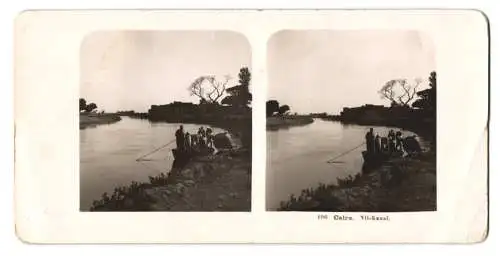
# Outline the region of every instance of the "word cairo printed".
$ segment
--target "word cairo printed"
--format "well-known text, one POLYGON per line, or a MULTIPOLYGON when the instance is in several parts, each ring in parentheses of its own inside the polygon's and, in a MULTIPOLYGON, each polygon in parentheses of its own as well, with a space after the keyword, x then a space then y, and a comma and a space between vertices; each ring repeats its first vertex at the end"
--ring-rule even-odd
POLYGON ((430 39, 420 32, 380 30, 304 31, 284 30, 274 34, 268 42, 268 100, 266 104, 266 118, 267 136, 266 207, 268 211, 370 212, 436 211, 436 76, 433 47, 430 39))
POLYGON ((223 212, 232 211, 247 212, 251 210, 252 96, 250 92, 251 72, 251 49, 245 37, 237 33, 220 31, 108 31, 89 34, 83 43, 81 57, 80 142, 80 211, 195 211, 202 212, 219 211, 223 212))

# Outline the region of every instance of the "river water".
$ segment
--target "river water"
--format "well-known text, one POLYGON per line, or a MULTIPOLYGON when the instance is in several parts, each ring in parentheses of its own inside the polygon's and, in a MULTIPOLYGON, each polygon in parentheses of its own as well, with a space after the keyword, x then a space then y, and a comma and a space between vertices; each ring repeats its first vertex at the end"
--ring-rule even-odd
MULTIPOLYGON (((92 204, 93 200, 98 200, 104 192, 112 193, 115 187, 129 185, 132 181, 143 182, 149 181, 148 176, 155 176, 163 172, 168 172, 171 168, 174 159, 171 150, 176 147, 174 134, 180 124, 151 122, 147 120, 122 117, 121 121, 112 124, 102 125, 80 129, 80 209, 84 211, 88 210, 92 204), (136 159, 170 142, 173 142, 168 146, 147 157, 147 161, 136 161, 136 159)), ((184 130, 190 133, 196 133, 200 126, 210 127, 206 125, 183 124, 184 130)), ((222 129, 211 127, 215 133, 223 132, 222 129)))
MULTIPOLYGON (((337 178, 343 178, 361 172, 363 161, 361 153, 367 146, 362 146, 335 160, 342 163, 327 163, 327 161, 352 149, 364 142, 364 136, 370 127, 374 128, 374 133, 385 137, 390 129, 399 130, 406 136, 414 133, 391 127, 348 125, 338 122, 316 119, 312 124, 287 128, 274 131, 267 131, 267 159, 266 182, 266 209, 271 210, 276 210, 282 201, 288 200, 291 194, 299 195, 303 189, 315 187, 320 183, 336 183, 337 178)), ((422 139, 417 137, 423 148, 428 144, 422 139)))

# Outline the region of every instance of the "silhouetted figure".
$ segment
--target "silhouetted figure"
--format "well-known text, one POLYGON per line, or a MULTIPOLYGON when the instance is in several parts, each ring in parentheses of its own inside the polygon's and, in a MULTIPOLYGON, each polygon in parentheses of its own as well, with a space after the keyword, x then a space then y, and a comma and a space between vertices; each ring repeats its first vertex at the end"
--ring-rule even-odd
POLYGON ((374 141, 373 128, 370 128, 369 132, 367 132, 365 136, 367 148, 367 153, 371 154, 372 153, 374 152, 374 141))
POLYGON ((396 151, 403 151, 402 139, 402 135, 401 131, 397 131, 399 132, 396 132, 395 139, 395 147, 396 151))
POLYGON ((195 151, 197 150, 198 144, 198 136, 197 134, 193 134, 189 136, 191 136, 191 149, 195 151))
POLYGON ((387 152, 388 150, 388 141, 387 137, 381 137, 381 149, 383 152, 387 152))
POLYGON ((184 143, 185 139, 183 127, 181 124, 179 128, 176 132, 175 135, 176 139, 177 149, 182 150, 184 150, 184 143))
POLYGON ((206 133, 203 127, 204 126, 201 126, 198 131, 198 135, 203 138, 206 136, 206 133))
POLYGON ((198 142, 200 149, 202 149, 206 147, 206 143, 205 138, 206 140, 205 136, 201 136, 201 134, 198 139, 199 139, 198 142))
POLYGON ((212 132, 213 132, 211 128, 207 127, 206 131, 207 147, 213 147, 213 136, 212 132))
POLYGON ((381 152, 381 145, 380 136, 377 134, 375 137, 375 153, 378 154, 381 152))
POLYGON ((387 139, 388 137, 389 152, 394 152, 395 150, 395 134, 393 130, 391 129, 388 134, 387 139))
POLYGON ((187 151, 191 151, 191 137, 189 133, 190 132, 186 132, 185 137, 185 148, 187 151))

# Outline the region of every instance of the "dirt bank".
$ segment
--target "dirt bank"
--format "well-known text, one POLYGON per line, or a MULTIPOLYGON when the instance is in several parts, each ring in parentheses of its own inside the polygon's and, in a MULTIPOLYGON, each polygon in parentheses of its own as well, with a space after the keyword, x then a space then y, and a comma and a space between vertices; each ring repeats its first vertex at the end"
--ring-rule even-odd
POLYGON ((150 188, 145 190, 146 194, 152 199, 152 203, 149 208, 153 211, 251 211, 251 161, 245 153, 241 151, 232 151, 213 156, 208 156, 196 159, 180 170, 175 170, 170 174, 171 181, 167 185, 150 188))
POLYGON ((303 190, 301 195, 292 197, 287 201, 281 203, 280 211, 319 211, 354 212, 358 211, 379 212, 429 211, 436 211, 436 160, 434 152, 427 152, 417 157, 391 159, 382 166, 367 173, 338 180, 337 184, 321 184, 316 188, 303 190))

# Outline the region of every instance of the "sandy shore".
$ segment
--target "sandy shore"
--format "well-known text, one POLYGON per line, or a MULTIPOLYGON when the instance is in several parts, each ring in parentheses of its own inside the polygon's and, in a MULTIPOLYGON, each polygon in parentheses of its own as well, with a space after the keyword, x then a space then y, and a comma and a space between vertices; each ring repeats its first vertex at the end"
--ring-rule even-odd
POLYGON ((417 157, 411 158, 396 158, 390 160, 382 166, 367 173, 344 179, 339 179, 337 183, 329 185, 323 184, 315 188, 303 190, 301 195, 294 196, 281 204, 280 211, 335 211, 339 212, 352 211, 383 212, 426 211, 436 211, 436 160, 434 152, 427 152, 417 157))

